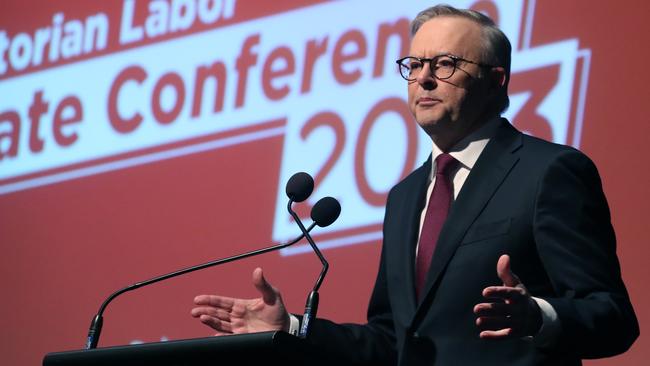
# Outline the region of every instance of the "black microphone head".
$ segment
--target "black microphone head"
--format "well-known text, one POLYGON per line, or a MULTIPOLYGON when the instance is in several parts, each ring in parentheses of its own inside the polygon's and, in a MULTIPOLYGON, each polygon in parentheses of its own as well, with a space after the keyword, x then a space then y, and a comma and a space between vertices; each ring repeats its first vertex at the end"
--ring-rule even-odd
POLYGON ((341 207, 339 203, 335 198, 331 197, 324 197, 317 202, 313 207, 311 211, 311 218, 318 226, 323 227, 329 226, 331 224, 336 221, 339 216, 341 211, 341 207))
POLYGON ((304 172, 298 172, 291 177, 288 181, 286 187, 286 193, 289 198, 295 202, 301 202, 307 199, 311 194, 313 190, 314 186, 314 181, 312 177, 308 174, 304 172))

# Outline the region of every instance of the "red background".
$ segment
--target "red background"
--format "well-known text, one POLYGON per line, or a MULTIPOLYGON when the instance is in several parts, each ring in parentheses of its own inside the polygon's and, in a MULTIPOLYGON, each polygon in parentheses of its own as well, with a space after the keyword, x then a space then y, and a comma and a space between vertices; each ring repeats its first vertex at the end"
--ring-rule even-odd
MULTIPOLYGON (((0 286, 4 295, 0 305, 0 351, 5 365, 38 365, 46 352, 82 348, 90 319, 107 294, 125 285, 181 267, 253 249, 270 240, 283 139, 278 137, 249 143, 0 196, 0 286)), ((648 200, 648 105, 650 27, 647 20, 650 4, 640 0, 616 2, 537 0, 532 46, 576 36, 582 47, 593 51, 581 147, 599 166, 618 238, 618 251, 624 278, 641 325, 641 336, 627 353, 612 359, 584 362, 593 365, 646 365, 650 350, 650 338, 644 333, 650 317, 650 298, 647 293, 649 247, 648 200)), ((282 289, 290 310, 300 313, 308 290, 321 269, 315 257, 304 255, 281 258, 273 253, 161 283, 118 298, 106 312, 101 346, 124 344, 134 340, 157 341, 162 336, 174 339, 208 336, 211 332, 188 315, 195 294, 217 292, 240 296, 254 296, 249 276, 255 266, 262 266, 273 285, 282 289)), ((321 291, 320 316, 339 321, 362 322, 376 270, 379 244, 375 242, 326 251, 332 267, 321 291)), ((53 11, 64 6, 63 2, 11 1, 2 5, 0 29, 31 29, 49 22, 53 11)), ((70 0, 68 8, 105 4, 70 0)), ((287 8, 308 2, 282 2, 287 8)), ((71 10, 65 17, 75 17, 71 10)))

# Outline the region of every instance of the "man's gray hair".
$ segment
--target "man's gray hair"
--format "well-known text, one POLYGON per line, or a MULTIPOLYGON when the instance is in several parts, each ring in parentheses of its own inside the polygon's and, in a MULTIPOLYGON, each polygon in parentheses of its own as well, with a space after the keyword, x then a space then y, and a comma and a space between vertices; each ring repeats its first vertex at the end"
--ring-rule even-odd
POLYGON ((509 105, 509 101, 507 89, 510 78, 511 58, 511 46, 510 42, 506 36, 497 26, 491 18, 477 11, 462 9, 458 9, 445 4, 433 6, 422 11, 411 21, 411 36, 414 36, 423 24, 427 21, 437 17, 458 17, 470 20, 481 26, 483 37, 483 48, 481 52, 483 59, 477 61, 495 66, 500 66, 505 69, 506 77, 504 86, 497 102, 495 109, 499 114, 505 111, 509 105))

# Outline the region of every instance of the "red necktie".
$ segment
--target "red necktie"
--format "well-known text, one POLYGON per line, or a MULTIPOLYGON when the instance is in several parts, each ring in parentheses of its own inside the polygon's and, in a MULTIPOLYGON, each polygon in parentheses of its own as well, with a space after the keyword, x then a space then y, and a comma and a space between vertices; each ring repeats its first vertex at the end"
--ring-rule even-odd
POLYGON ((436 245, 440 232, 446 218, 452 201, 453 193, 452 183, 450 177, 450 173, 458 162, 457 160, 447 153, 442 153, 436 159, 436 174, 434 187, 430 198, 421 232, 416 262, 416 293, 419 299, 422 294, 423 289, 436 245))

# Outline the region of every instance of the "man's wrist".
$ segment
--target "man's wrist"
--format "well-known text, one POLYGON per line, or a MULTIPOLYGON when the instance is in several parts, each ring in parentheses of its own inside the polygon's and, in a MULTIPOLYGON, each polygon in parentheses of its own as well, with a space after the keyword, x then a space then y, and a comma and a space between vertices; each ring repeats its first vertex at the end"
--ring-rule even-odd
POLYGON ((561 324, 557 313, 550 303, 543 299, 535 297, 531 297, 537 304, 541 313, 542 323, 537 333, 531 337, 534 344, 540 347, 549 347, 553 345, 557 339, 561 331, 561 324))

